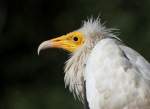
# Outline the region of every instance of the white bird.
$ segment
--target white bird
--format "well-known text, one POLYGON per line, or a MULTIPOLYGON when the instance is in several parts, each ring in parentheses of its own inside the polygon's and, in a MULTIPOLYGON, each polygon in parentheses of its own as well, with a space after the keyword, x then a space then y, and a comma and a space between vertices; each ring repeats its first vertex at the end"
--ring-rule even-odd
POLYGON ((88 104, 90 109, 150 109, 150 65, 148 61, 142 56, 134 50, 127 46, 109 29, 105 28, 105 26, 100 23, 100 19, 99 18, 95 20, 92 19, 85 21, 81 28, 60 37, 51 40, 45 41, 41 43, 38 49, 39 54, 40 50, 52 47, 58 48, 62 48, 66 50, 71 52, 71 58, 66 62, 65 71, 65 76, 64 78, 66 86, 69 86, 70 91, 74 94, 80 99, 82 100, 84 96, 86 95, 88 104), (83 90, 84 84, 84 80, 86 87, 86 93, 85 95, 83 90))

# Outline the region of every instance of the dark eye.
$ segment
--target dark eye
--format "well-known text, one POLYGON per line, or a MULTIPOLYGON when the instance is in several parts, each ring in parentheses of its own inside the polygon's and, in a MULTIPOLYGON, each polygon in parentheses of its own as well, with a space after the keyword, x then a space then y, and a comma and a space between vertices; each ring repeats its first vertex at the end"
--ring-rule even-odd
POLYGON ((76 37, 73 37, 74 42, 75 41, 78 41, 78 37, 74 36, 76 37))

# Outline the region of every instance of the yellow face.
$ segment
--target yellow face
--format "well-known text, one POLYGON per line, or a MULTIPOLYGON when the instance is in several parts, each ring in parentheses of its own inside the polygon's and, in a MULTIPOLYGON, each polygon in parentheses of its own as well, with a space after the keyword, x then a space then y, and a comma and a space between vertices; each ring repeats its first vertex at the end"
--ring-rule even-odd
POLYGON ((80 32, 72 32, 70 33, 69 33, 65 35, 61 36, 57 38, 52 39, 44 42, 41 44, 40 45, 38 49, 38 52, 43 49, 52 47, 53 48, 61 48, 66 50, 70 52, 73 52, 77 49, 82 45, 83 45, 83 44, 85 40, 83 34, 80 32))

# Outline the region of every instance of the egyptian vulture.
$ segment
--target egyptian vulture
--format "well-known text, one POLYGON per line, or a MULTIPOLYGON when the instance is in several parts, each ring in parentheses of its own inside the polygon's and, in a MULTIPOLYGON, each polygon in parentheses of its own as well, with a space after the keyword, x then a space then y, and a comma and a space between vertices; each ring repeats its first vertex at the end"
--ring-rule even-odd
POLYGON ((41 43, 38 49, 38 54, 42 50, 48 48, 54 47, 55 48, 61 48, 71 52, 71 57, 66 63, 64 73, 65 71, 65 78, 64 76, 65 85, 68 86, 70 91, 77 97, 82 101, 85 97, 86 98, 89 109, 150 109, 150 65, 148 61, 142 56, 137 52, 131 48, 127 46, 113 33, 112 29, 108 29, 101 23, 99 18, 95 20, 92 19, 84 21, 82 27, 74 31, 60 37, 49 40, 41 43), (85 85, 86 92, 83 90, 85 85))

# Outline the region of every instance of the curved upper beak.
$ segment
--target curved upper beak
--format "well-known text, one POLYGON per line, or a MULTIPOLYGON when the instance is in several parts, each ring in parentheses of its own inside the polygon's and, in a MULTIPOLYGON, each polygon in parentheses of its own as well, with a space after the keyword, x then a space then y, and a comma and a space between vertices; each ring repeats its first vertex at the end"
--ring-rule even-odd
POLYGON ((62 48, 66 50, 71 52, 74 51, 75 45, 68 40, 67 41, 67 36, 65 35, 61 36, 60 37, 45 41, 40 44, 38 48, 38 56, 40 52, 40 51, 48 48, 62 48))
POLYGON ((49 41, 45 41, 40 44, 38 48, 38 56, 40 53, 40 51, 45 49, 50 48, 52 47, 51 40, 47 40, 49 41))

